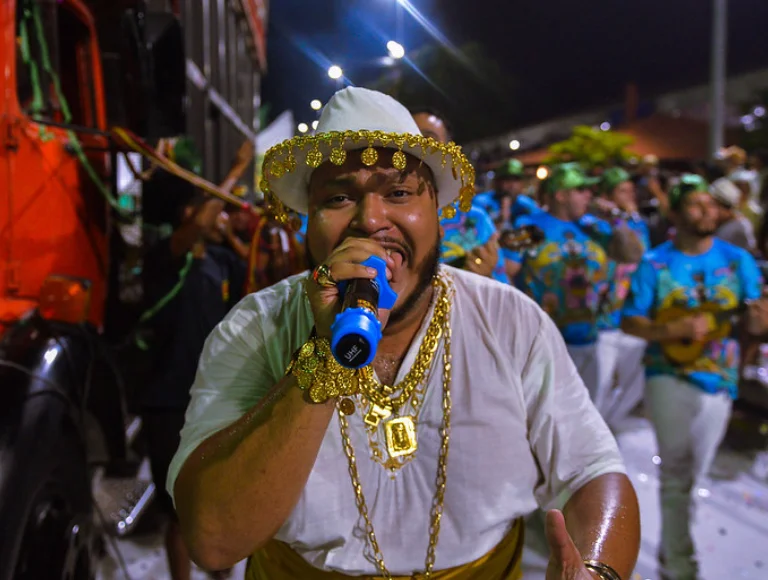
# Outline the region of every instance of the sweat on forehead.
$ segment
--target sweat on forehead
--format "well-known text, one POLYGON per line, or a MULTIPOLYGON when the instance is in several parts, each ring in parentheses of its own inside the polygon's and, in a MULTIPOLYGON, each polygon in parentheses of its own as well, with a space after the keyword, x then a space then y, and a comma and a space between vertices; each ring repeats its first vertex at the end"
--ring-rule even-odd
MULTIPOLYGON (((354 181, 356 176, 363 172, 372 175, 376 173, 387 179, 403 179, 408 176, 414 174, 426 180, 436 190, 434 175, 430 167, 417 158, 406 153, 407 164, 404 170, 398 170, 394 166, 390 155, 380 154, 376 163, 371 166, 365 165, 359 155, 348 155, 343 165, 337 166, 330 162, 325 162, 310 175, 309 191, 323 187, 332 182, 342 183, 346 181, 354 181)), ((381 152, 388 150, 376 148, 381 152)))

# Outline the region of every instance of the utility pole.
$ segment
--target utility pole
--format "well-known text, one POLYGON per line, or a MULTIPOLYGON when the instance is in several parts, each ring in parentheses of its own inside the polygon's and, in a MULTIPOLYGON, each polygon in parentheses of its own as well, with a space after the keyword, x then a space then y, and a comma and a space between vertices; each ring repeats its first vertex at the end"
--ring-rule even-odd
POLYGON ((710 154, 713 159, 724 144, 726 113, 726 76, 727 42, 728 11, 727 0, 713 0, 713 23, 711 65, 710 144, 710 154))

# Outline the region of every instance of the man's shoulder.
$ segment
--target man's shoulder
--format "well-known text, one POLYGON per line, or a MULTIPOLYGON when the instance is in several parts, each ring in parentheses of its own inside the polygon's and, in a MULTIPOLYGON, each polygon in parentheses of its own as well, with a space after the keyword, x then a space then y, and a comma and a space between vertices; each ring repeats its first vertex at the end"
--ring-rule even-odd
POLYGON ((660 265, 667 264, 671 259, 676 250, 672 241, 667 241, 651 249, 644 256, 643 261, 647 262, 653 265, 660 265))
POLYGON ((244 299, 250 307, 273 307, 288 303, 299 299, 303 299, 304 293, 304 283, 308 276, 308 270, 286 278, 268 287, 248 295, 244 299))
POLYGON ((307 271, 285 279, 273 285, 259 291, 246 295, 235 307, 230 313, 229 318, 236 316, 242 320, 257 320, 264 325, 277 324, 288 315, 293 316, 304 311, 302 308, 305 304, 304 282, 307 277, 307 271))
POLYGON ((718 252, 724 256, 726 260, 731 261, 735 260, 744 261, 754 260, 751 254, 746 250, 732 243, 718 237, 715 237, 713 243, 718 252))

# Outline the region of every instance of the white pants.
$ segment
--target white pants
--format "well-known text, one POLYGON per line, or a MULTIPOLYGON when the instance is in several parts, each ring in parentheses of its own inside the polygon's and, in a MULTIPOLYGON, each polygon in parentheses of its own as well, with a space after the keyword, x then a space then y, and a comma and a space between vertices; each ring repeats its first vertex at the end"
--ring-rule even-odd
POLYGON ((692 494, 694 487, 708 473, 718 448, 725 434, 733 401, 725 394, 712 395, 704 392, 687 382, 671 376, 656 376, 648 379, 646 387, 646 407, 655 430, 661 460, 660 475, 660 486, 662 521, 661 544, 662 578, 672 580, 695 580, 698 572, 690 526, 694 505, 692 494))
POLYGON ((645 384, 645 374, 643 359, 647 343, 642 339, 626 334, 620 330, 600 331, 598 341, 598 350, 600 375, 598 381, 596 398, 598 402, 597 407, 610 427, 615 427, 642 401, 645 384))
POLYGON ((567 349, 578 371, 590 394, 591 399, 597 408, 600 408, 597 400, 600 371, 600 363, 597 344, 589 345, 567 345, 567 349))

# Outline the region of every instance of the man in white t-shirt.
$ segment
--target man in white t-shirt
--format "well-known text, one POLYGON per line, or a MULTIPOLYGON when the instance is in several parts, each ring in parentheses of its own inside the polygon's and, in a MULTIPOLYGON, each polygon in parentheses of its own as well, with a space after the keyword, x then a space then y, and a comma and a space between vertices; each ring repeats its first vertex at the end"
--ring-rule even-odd
POLYGON ((593 406, 556 327, 536 304, 508 285, 439 264, 439 209, 470 205, 475 172, 458 146, 422 137, 407 110, 388 96, 356 87, 337 92, 325 108, 315 136, 293 138, 266 153, 263 188, 274 211, 281 217, 287 207, 308 215, 307 245, 313 270, 246 297, 209 337, 192 391, 180 448, 169 470, 168 483, 190 551, 201 566, 220 570, 250 556, 247 577, 252 580, 375 578, 409 578, 506 580, 521 578, 522 518, 540 506, 551 509, 546 520, 551 554, 547 580, 629 579, 640 547, 638 505, 613 437, 593 406), (330 351, 333 321, 341 308, 340 282, 374 277, 376 272, 361 264, 373 255, 382 259, 397 299, 390 311, 360 300, 356 305, 378 319, 371 332, 384 332, 371 364, 355 371, 341 366, 330 351))

